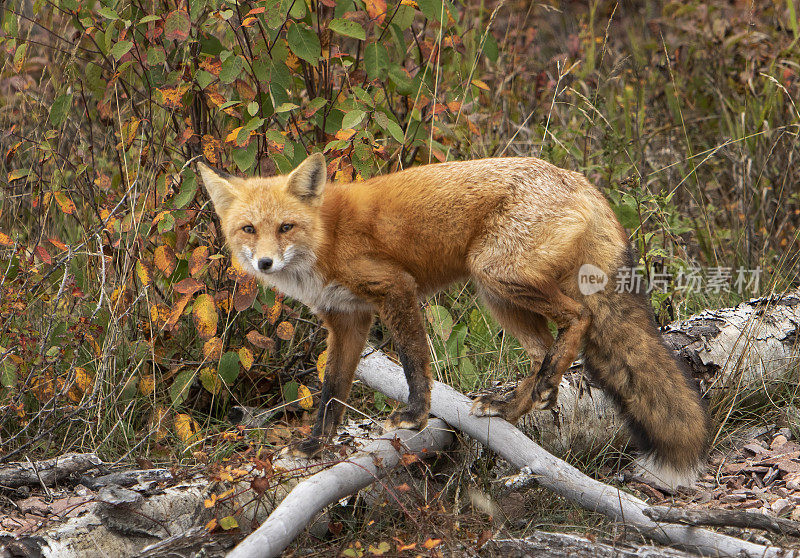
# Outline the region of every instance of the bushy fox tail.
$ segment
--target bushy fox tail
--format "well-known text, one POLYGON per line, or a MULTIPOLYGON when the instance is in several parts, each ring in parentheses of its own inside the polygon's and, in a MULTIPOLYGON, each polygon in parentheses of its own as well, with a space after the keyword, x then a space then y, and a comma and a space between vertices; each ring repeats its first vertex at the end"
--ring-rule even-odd
MULTIPOLYGON (((638 460, 639 474, 667 488, 692 485, 701 471, 708 447, 709 435, 709 419, 698 390, 686 367, 664 343, 656 324, 650 303, 642 288, 619 292, 612 279, 603 291, 586 297, 585 302, 591 309, 593 315, 584 350, 585 364, 588 372, 618 404, 643 455, 638 460)), ((632 265, 632 257, 628 251, 625 264, 632 265)))

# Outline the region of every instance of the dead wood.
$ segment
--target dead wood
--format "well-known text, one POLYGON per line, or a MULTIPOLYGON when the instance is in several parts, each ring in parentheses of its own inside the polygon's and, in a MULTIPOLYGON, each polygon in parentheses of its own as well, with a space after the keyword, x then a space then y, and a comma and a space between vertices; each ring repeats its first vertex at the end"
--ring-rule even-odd
POLYGON ((800 523, 788 519, 771 517, 764 514, 746 511, 718 509, 676 508, 661 506, 654 506, 644 510, 644 514, 655 521, 698 526, 735 527, 747 529, 760 529, 783 535, 800 536, 800 523))
POLYGON ((70 475, 83 472, 101 465, 102 461, 93 453, 69 453, 55 458, 33 462, 13 462, 0 466, 0 487, 15 488, 26 485, 36 485, 51 486, 70 475))

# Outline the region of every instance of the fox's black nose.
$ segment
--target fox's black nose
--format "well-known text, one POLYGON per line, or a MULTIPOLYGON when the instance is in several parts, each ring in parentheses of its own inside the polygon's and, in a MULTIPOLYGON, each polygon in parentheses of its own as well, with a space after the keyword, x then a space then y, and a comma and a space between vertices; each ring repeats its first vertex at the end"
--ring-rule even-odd
POLYGON ((270 258, 265 258, 267 257, 263 258, 258 259, 258 267, 260 271, 265 271, 269 270, 272 266, 274 261, 270 258))

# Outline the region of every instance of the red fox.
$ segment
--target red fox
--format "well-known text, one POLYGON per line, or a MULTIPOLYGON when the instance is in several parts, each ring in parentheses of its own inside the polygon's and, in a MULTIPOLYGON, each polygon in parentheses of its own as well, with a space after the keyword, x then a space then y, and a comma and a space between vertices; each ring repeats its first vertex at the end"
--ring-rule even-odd
POLYGON ((513 422, 533 409, 548 409, 555 404, 560 379, 582 348, 587 371, 617 402, 644 454, 639 460, 640 473, 664 487, 690 486, 701 469, 707 448, 709 425, 705 407, 684 366, 662 342, 649 302, 642 292, 615 288, 617 271, 634 265, 628 238, 602 194, 579 173, 563 170, 537 158, 501 158, 431 164, 348 184, 327 183, 325 158, 319 153, 310 156, 290 174, 268 178, 236 178, 198 163, 201 178, 212 200, 232 255, 248 273, 310 307, 323 320, 328 332, 328 356, 319 409, 311 437, 300 443, 298 453, 314 455, 340 423, 358 362, 376 311, 392 333, 409 386, 409 404, 388 417, 388 426, 422 429, 429 418, 431 381, 430 358, 419 298, 458 280, 471 278, 489 310, 505 330, 516 337, 530 356, 533 372, 508 396, 484 396, 474 401, 473 414, 502 417, 513 422), (581 266, 605 278, 591 289, 581 288, 581 266), (548 328, 548 319, 557 325, 555 339, 548 328))

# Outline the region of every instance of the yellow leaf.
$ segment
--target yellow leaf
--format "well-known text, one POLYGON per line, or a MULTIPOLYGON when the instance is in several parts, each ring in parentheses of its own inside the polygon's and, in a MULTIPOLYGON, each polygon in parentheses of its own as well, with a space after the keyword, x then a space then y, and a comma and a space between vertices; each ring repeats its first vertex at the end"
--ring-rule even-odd
POLYGON ((213 298, 208 293, 203 293, 198 296, 194 303, 192 312, 196 327, 201 338, 207 340, 214 336, 217 330, 218 316, 213 298))
POLYGON ((63 212, 67 214, 71 214, 76 211, 76 207, 74 203, 67 195, 60 191, 52 193, 57 203, 63 212))
POLYGON ((270 324, 275 324, 277 320, 280 315, 282 308, 282 303, 276 300, 272 307, 268 310, 266 316, 270 324))
POLYGON ((414 0, 401 0, 401 5, 409 6, 413 8, 418 8, 417 2, 414 0))
POLYGON ((301 383, 298 387, 298 405, 305 410, 309 410, 313 409, 313 400, 310 389, 305 385, 301 383))
POLYGON ((141 394, 147 396, 151 395, 154 391, 155 383, 154 376, 151 374, 142 377, 139 382, 139 390, 141 394))
POLYGON ((174 252, 170 246, 166 245, 159 245, 154 252, 154 263, 158 269, 168 276, 176 269, 177 261, 174 252))
POLYGON ((441 539, 437 539, 429 538, 423 543, 423 547, 426 549, 432 549, 439 545, 442 541, 441 539))
POLYGON ((141 283, 146 286, 152 282, 152 279, 150 271, 145 264, 143 264, 141 260, 138 260, 135 267, 135 271, 141 283))
POLYGON ((483 81, 478 79, 474 79, 471 81, 472 85, 484 90, 489 91, 489 86, 483 81))
POLYGON ((174 420, 174 425, 175 433, 182 442, 188 443, 195 439, 200 428, 198 423, 188 414, 177 414, 174 420))
POLYGON ((209 250, 208 246, 199 246, 193 250, 189 263, 189 271, 190 275, 195 275, 202 270, 208 259, 209 254, 209 250))
POLYGON ((160 329, 165 326, 170 316, 170 310, 165 304, 161 303, 157 303, 150 307, 151 316, 151 320, 156 327, 160 329))
POLYGON ((319 356, 317 360, 316 365, 317 370, 320 381, 324 381, 324 377, 326 368, 327 360, 327 349, 325 349, 319 356))
POLYGON ((232 143, 236 142, 236 139, 240 130, 242 129, 242 126, 239 126, 231 131, 226 137, 225 140, 226 143, 232 143))
POLYGON ((240 362, 245 369, 246 370, 250 370, 254 362, 254 356, 250 350, 246 347, 241 347, 238 352, 240 360, 240 362))
POLYGON ((10 246, 14 244, 11 238, 7 235, 1 232, 0 233, 0 245, 10 246))
POLYGON ((290 322, 284 321, 277 325, 276 334, 279 338, 285 340, 289 340, 293 338, 294 332, 294 326, 290 322))
POLYGON ((219 337, 214 336, 210 340, 206 341, 203 347, 203 353, 206 360, 211 361, 218 361, 222 353, 223 346, 222 341, 219 337))
POLYGON ((214 531, 218 526, 218 524, 216 518, 212 518, 206 525, 206 529, 209 531, 214 531))

